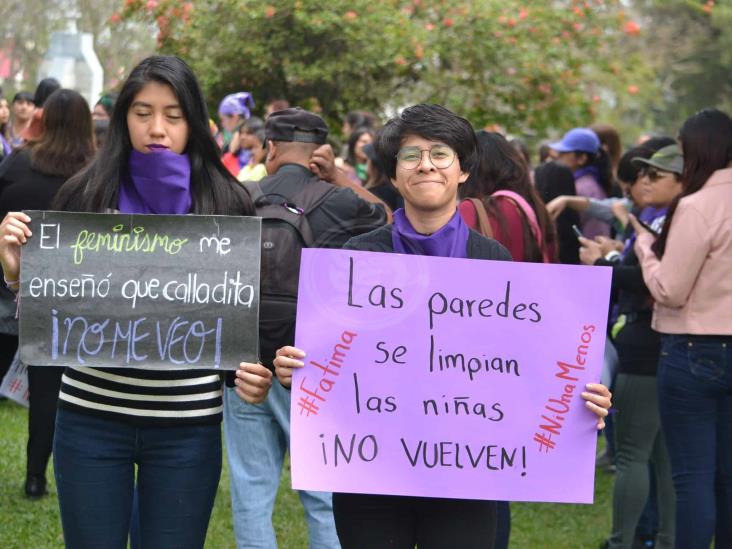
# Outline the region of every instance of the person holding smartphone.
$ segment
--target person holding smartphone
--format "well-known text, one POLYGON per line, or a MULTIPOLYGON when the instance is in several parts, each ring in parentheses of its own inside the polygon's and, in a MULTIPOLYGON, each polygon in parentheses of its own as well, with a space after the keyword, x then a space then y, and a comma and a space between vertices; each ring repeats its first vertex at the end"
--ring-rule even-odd
MULTIPOLYGON (((669 459, 659 413, 656 376, 660 349, 660 335, 651 328, 652 306, 651 295, 644 282, 641 267, 634 251, 635 231, 631 228, 621 252, 611 259, 604 258, 601 243, 582 238, 580 256, 583 263, 613 267, 612 286, 619 314, 611 332, 618 355, 618 372, 613 389, 615 397, 615 438, 616 478, 613 496, 613 512, 612 533, 605 546, 612 549, 629 549, 634 545, 636 528, 649 496, 649 462, 654 464, 659 510, 659 526, 655 541, 655 548, 673 549, 675 521, 674 492, 669 459)), ((681 191, 680 179, 683 169, 683 157, 677 144, 660 149, 649 159, 639 156, 622 159, 636 167, 637 181, 630 186, 630 195, 644 224, 657 230, 662 227, 668 206, 681 191)), ((638 154, 631 149, 630 155, 638 154)))

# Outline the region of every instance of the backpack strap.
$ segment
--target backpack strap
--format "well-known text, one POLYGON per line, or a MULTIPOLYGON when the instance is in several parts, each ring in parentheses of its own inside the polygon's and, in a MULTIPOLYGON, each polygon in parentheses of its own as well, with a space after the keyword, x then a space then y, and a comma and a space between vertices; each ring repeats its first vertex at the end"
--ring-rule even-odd
POLYGON ((513 191, 505 190, 500 190, 493 193, 490 197, 505 197, 514 201, 519 208, 524 214, 528 221, 537 244, 542 251, 542 256, 545 263, 550 263, 549 253, 544 244, 543 235, 538 222, 536 214, 528 202, 521 196, 513 191))
POLYGON ((246 182, 242 182, 242 184, 250 196, 253 204, 255 204, 258 200, 264 196, 264 194, 258 181, 247 181, 246 182))
POLYGON ((314 176, 293 199, 291 204, 302 209, 305 215, 309 214, 323 203, 329 196, 335 192, 336 187, 333 185, 314 176))
POLYGON ((466 200, 472 204, 476 211, 478 223, 478 232, 488 238, 493 238, 493 233, 487 213, 487 212, 483 203, 480 199, 474 198, 467 198, 466 200))
POLYGON ((285 196, 275 193, 264 193, 259 182, 247 182, 243 185, 248 191, 257 211, 257 215, 269 219, 275 219, 289 224, 300 234, 305 247, 314 247, 315 240, 307 216, 311 212, 319 206, 335 191, 336 187, 317 178, 312 178, 290 201, 285 196))

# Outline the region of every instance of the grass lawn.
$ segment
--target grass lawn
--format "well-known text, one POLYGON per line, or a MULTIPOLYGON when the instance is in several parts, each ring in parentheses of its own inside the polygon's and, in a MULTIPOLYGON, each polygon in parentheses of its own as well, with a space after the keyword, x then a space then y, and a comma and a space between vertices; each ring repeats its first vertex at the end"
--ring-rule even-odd
MULTIPOLYGON (((22 489, 25 472, 25 450, 27 427, 27 410, 9 401, 0 401, 0 549, 50 549, 63 548, 63 543, 53 473, 49 470, 49 496, 39 501, 29 501, 24 497, 22 489)), ((586 548, 595 549, 608 534, 610 529, 612 477, 598 470, 596 478, 595 505, 535 504, 512 504, 512 527, 511 548, 550 549, 586 548)), ((297 495, 289 489, 289 472, 285 469, 274 515, 274 521, 280 547, 284 549, 307 548, 307 537, 305 523, 297 495)), ((226 460, 207 537, 206 549, 226 549, 234 547, 226 460)))

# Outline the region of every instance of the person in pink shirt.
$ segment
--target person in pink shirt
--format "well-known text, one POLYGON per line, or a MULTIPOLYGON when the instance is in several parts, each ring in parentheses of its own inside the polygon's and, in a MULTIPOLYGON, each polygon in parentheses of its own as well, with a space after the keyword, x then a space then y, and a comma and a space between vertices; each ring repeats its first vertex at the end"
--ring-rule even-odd
POLYGON ((634 248, 642 268, 644 280, 655 302, 652 327, 663 335, 658 373, 659 406, 662 426, 669 452, 676 495, 676 548, 708 548, 715 537, 715 547, 732 547, 732 118, 717 109, 706 109, 689 118, 680 129, 680 140, 684 157, 681 194, 671 203, 664 227, 658 238, 631 216, 631 220, 638 235, 634 248))

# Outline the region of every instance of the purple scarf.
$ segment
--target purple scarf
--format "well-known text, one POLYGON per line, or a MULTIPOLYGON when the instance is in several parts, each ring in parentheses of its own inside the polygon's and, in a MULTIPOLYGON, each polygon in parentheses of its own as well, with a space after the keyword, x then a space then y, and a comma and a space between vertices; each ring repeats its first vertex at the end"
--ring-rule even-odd
POLYGON ((144 154, 132 149, 129 160, 129 173, 123 177, 120 187, 118 208, 121 213, 162 214, 186 214, 191 211, 192 199, 190 188, 190 160, 186 154, 180 155, 168 150, 144 154))
POLYGON ((403 209, 397 209, 393 215, 392 241, 394 252, 398 253, 442 257, 467 258, 467 245, 469 230, 457 210, 448 223, 431 235, 424 235, 416 232, 407 218, 403 209))
POLYGON ((573 175, 576 180, 586 175, 591 175, 596 181, 600 182, 600 173, 599 169, 595 166, 585 166, 574 171, 573 175))
MULTIPOLYGON (((643 209, 638 215, 638 219, 642 221, 658 232, 660 234, 661 231, 665 222, 665 217, 668 211, 668 207, 655 208, 650 206, 643 209)), ((622 254, 623 258, 631 248, 632 249, 636 240, 637 235, 634 231, 627 240, 626 239, 624 248, 622 254)))

